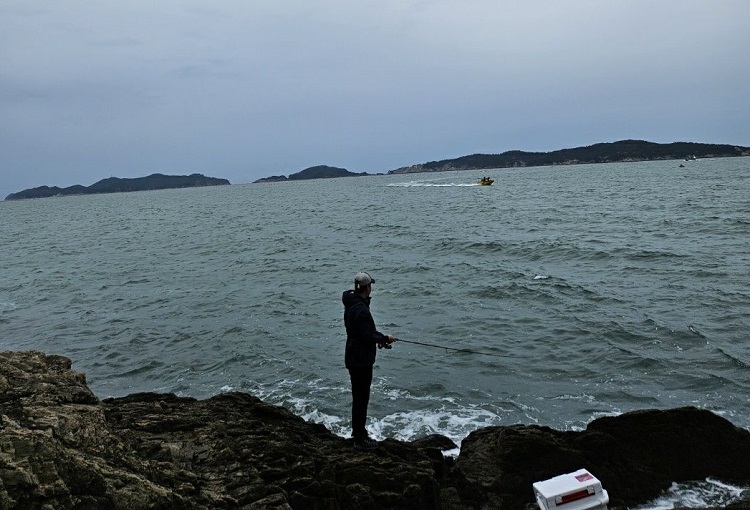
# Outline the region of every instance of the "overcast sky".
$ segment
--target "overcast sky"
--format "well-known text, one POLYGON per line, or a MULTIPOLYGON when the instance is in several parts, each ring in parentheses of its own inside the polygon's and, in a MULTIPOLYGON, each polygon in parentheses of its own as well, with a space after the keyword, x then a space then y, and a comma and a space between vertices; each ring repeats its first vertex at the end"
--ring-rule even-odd
POLYGON ((546 151, 630 138, 661 142, 686 141, 750 145, 750 1, 746 0, 214 0, 0 0, 0 200, 12 192, 43 185, 89 185, 105 177, 141 177, 152 173, 183 174, 197 172, 243 184, 269 175, 288 175, 319 163, 378 174, 402 166, 477 153, 499 153, 509 150, 546 151))

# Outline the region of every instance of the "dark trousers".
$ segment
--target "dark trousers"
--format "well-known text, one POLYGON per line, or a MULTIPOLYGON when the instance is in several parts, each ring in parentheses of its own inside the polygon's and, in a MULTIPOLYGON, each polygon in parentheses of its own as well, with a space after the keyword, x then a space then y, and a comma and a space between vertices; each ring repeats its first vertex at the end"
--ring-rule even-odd
POLYGON ((349 368, 352 391, 352 436, 356 439, 367 437, 367 432, 365 427, 367 416, 367 411, 370 395, 370 391, 373 375, 373 366, 363 367, 349 368))

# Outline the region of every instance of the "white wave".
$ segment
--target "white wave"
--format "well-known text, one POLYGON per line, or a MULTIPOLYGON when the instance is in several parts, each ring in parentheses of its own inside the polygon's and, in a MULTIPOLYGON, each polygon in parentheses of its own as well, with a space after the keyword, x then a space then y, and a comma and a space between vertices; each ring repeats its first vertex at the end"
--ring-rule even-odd
POLYGON ((389 389, 379 390, 379 394, 388 400, 397 400, 408 399, 418 401, 437 401, 446 402, 451 404, 455 404, 455 397, 448 397, 428 395, 418 396, 413 395, 408 390, 395 388, 391 388, 389 389))
POLYGON ((440 434, 449 438, 459 445, 463 439, 471 432, 480 428, 500 424, 501 420, 500 416, 484 409, 458 408, 443 408, 436 410, 424 410, 394 413, 377 420, 371 420, 368 426, 368 430, 374 438, 381 440, 387 437, 405 441, 409 441, 433 434, 440 434))
POLYGON ((348 422, 340 417, 323 413, 316 409, 312 409, 311 411, 301 414, 302 418, 309 422, 325 425, 327 429, 340 436, 344 436, 348 434, 348 422))
POLYGON ((702 482, 680 483, 673 483, 669 490, 655 500, 633 510, 664 510, 718 507, 722 507, 740 499, 744 491, 749 489, 731 485, 717 480, 709 478, 702 482))
POLYGON ((386 186, 390 187, 469 187, 480 186, 476 183, 458 183, 452 182, 448 183, 444 183, 425 181, 408 181, 410 182, 391 183, 386 186))

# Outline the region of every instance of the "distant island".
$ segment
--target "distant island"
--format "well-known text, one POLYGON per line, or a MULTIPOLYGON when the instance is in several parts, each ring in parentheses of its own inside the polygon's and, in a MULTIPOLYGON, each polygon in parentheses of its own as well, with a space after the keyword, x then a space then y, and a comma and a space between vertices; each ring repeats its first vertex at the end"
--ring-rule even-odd
POLYGON ((64 188, 44 186, 29 189, 8 195, 4 200, 17 200, 58 196, 99 194, 154 190, 180 188, 227 185, 231 183, 226 179, 208 177, 197 173, 186 176, 165 175, 156 173, 146 177, 134 178, 121 178, 113 177, 101 180, 90 186, 76 185, 64 188))
MULTIPOLYGON (((639 140, 623 140, 609 143, 600 143, 589 146, 559 150, 550 152, 528 152, 515 150, 497 154, 477 154, 408 166, 388 171, 387 174, 399 174, 469 170, 481 170, 503 168, 626 162, 661 160, 691 160, 701 158, 712 158, 750 156, 750 147, 721 144, 709 144, 689 142, 679 142, 663 144, 639 140)), ((296 180, 376 175, 365 172, 359 173, 351 172, 345 169, 321 165, 308 168, 288 177, 281 175, 257 179, 254 183, 282 182, 296 180)))
POLYGON ((741 146, 682 142, 662 144, 639 140, 624 140, 616 142, 595 144, 590 146, 559 150, 551 152, 538 152, 510 151, 499 154, 478 154, 408 166, 389 171, 388 174, 404 174, 411 173, 522 167, 644 161, 659 160, 688 160, 700 158, 729 157, 746 156, 750 155, 750 148, 741 146))
POLYGON ((365 172, 359 173, 354 173, 342 168, 332 167, 324 165, 318 165, 303 170, 288 177, 282 175, 263 178, 253 181, 256 183, 279 182, 298 180, 319 179, 326 178, 351 177, 369 175, 365 172))

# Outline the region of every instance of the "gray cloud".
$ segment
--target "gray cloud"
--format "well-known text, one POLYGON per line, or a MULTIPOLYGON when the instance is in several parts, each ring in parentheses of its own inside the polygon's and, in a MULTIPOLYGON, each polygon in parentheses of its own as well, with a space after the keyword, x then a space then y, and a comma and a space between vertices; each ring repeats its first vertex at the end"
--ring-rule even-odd
POLYGON ((150 172, 180 173, 198 171, 240 183, 321 163, 374 172, 423 161, 480 152, 500 152, 511 149, 548 150, 632 137, 664 142, 679 140, 750 145, 750 72, 745 64, 750 37, 742 25, 750 16, 750 3, 740 0, 716 2, 689 0, 591 2, 586 0, 513 2, 440 0, 430 1, 213 2, 193 0, 107 2, 16 0, 0 5, 0 155, 0 195, 39 185, 90 184, 108 175, 137 176, 150 172))

